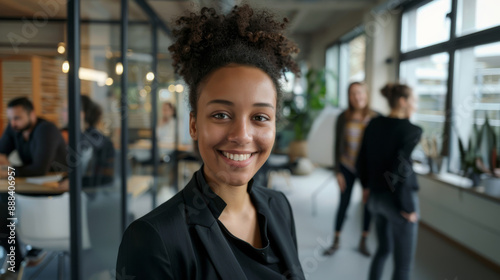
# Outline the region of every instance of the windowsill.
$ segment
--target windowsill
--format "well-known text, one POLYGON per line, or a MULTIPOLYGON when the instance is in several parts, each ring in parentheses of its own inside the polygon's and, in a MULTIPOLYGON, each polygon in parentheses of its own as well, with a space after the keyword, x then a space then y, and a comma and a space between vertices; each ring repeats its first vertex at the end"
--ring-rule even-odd
POLYGON ((431 174, 428 167, 414 162, 414 170, 418 175, 426 177, 444 184, 445 185, 462 190, 487 199, 500 203, 500 186, 496 186, 492 188, 487 188, 483 186, 477 186, 473 187, 471 179, 460 176, 456 174, 449 173, 431 174))

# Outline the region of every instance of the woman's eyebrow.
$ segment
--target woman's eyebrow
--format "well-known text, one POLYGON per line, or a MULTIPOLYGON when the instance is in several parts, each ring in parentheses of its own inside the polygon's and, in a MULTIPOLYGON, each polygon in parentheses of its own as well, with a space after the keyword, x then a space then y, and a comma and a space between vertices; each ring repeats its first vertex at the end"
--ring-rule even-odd
POLYGON ((234 103, 230 101, 226 100, 219 99, 215 99, 210 101, 206 104, 208 105, 213 104, 221 104, 230 106, 234 106, 234 103))
POLYGON ((274 110, 274 106, 270 103, 254 103, 253 106, 256 107, 268 107, 274 110))
MULTIPOLYGON (((208 102, 207 105, 214 104, 220 104, 230 106, 234 106, 234 103, 230 101, 221 99, 215 99, 208 102)), ((274 110, 275 109, 273 105, 270 103, 254 103, 253 106, 256 107, 268 107, 274 110)))

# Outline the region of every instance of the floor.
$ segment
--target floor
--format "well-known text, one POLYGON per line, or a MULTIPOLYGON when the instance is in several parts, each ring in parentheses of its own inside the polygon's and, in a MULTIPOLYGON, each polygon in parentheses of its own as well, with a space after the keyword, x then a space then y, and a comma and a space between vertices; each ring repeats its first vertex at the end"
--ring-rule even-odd
MULTIPOLYGON (((287 194, 293 209, 297 231, 299 248, 299 258, 302 264, 307 279, 314 280, 339 279, 357 280, 367 279, 370 258, 365 257, 356 251, 361 233, 362 212, 361 193, 361 186, 355 186, 343 230, 341 241, 341 247, 332 257, 325 257, 321 255, 322 250, 331 244, 333 237, 333 221, 339 199, 338 187, 329 171, 322 169, 317 169, 310 175, 301 177, 297 176, 292 176, 292 187, 289 191, 284 182, 277 182, 276 188, 281 189, 287 194), (323 188, 318 192, 316 204, 317 214, 313 216, 313 206, 311 197, 315 190, 323 184, 323 188)), ((420 227, 415 264, 411 279, 418 280, 500 280, 500 273, 491 269, 442 238, 424 227, 420 227)), ((386 264, 383 280, 391 280, 392 262, 389 258, 386 264)), ((375 233, 369 236, 369 247, 371 252, 375 251, 376 246, 375 233)))
MULTIPOLYGON (((307 176, 292 176, 291 182, 292 186, 288 187, 285 180, 279 177, 273 181, 274 188, 281 190, 287 195, 293 208, 298 237, 299 255, 307 279, 314 280, 338 279, 343 280, 365 280, 367 276, 370 259, 359 254, 356 250, 361 232, 361 188, 356 185, 341 239, 341 247, 332 257, 323 257, 321 253, 324 248, 330 245, 333 238, 332 233, 333 219, 339 199, 338 188, 329 171, 319 168, 307 176), (326 181, 326 185, 318 193, 316 204, 317 213, 313 215, 312 193, 326 181)), ((416 260, 411 280, 499 280, 500 274, 492 270, 480 262, 427 229, 420 227, 416 260)), ((93 209, 89 215, 89 221, 92 221, 91 234, 93 241, 92 249, 85 251, 83 255, 83 269, 86 280, 102 280, 115 279, 114 266, 120 238, 119 232, 113 229, 118 228, 118 208, 114 202, 117 198, 109 194, 94 202, 93 209)), ((40 266, 26 269, 23 279, 57 279, 57 258, 51 259, 47 258, 42 265, 48 264, 38 277, 32 277, 40 266)), ((130 202, 130 209, 133 209, 134 216, 138 217, 146 213, 151 206, 151 196, 145 195, 130 202)), ((173 195, 173 190, 164 187, 158 195, 159 201, 164 201, 173 195)), ((392 261, 388 261, 386 265, 383 280, 391 279, 392 261)), ((369 235, 369 249, 374 252, 376 245, 375 235, 369 235)), ((69 259, 66 259, 65 273, 68 280, 69 259)))

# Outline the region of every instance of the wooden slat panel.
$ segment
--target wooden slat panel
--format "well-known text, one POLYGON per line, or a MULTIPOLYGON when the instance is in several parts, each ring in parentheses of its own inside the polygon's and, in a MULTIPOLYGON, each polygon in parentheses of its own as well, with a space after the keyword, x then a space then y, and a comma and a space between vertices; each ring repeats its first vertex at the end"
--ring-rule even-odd
POLYGON ((52 121, 59 127, 63 126, 61 113, 63 104, 67 102, 66 97, 67 99, 67 75, 62 72, 60 62, 54 59, 46 58, 42 58, 41 63, 41 82, 40 86, 41 90, 41 101, 43 105, 41 115, 48 120, 52 121))
POLYGON ((32 100, 35 112, 37 116, 41 116, 42 115, 42 111, 41 82, 41 59, 42 58, 34 56, 31 61, 32 77, 32 100))
POLYGON ((1 62, 2 71, 0 80, 1 80, 2 93, 1 118, 3 127, 6 127, 7 124, 6 107, 9 101, 15 98, 24 96, 32 99, 32 76, 31 61, 24 59, 6 60, 6 59, 1 62))

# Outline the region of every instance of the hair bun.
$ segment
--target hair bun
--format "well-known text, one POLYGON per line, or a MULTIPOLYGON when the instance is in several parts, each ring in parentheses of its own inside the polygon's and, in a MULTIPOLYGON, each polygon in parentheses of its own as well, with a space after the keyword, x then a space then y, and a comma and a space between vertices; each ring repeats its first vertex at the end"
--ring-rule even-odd
POLYGON ((394 84, 390 83, 387 83, 381 90, 382 95, 388 99, 390 99, 394 88, 394 84))

